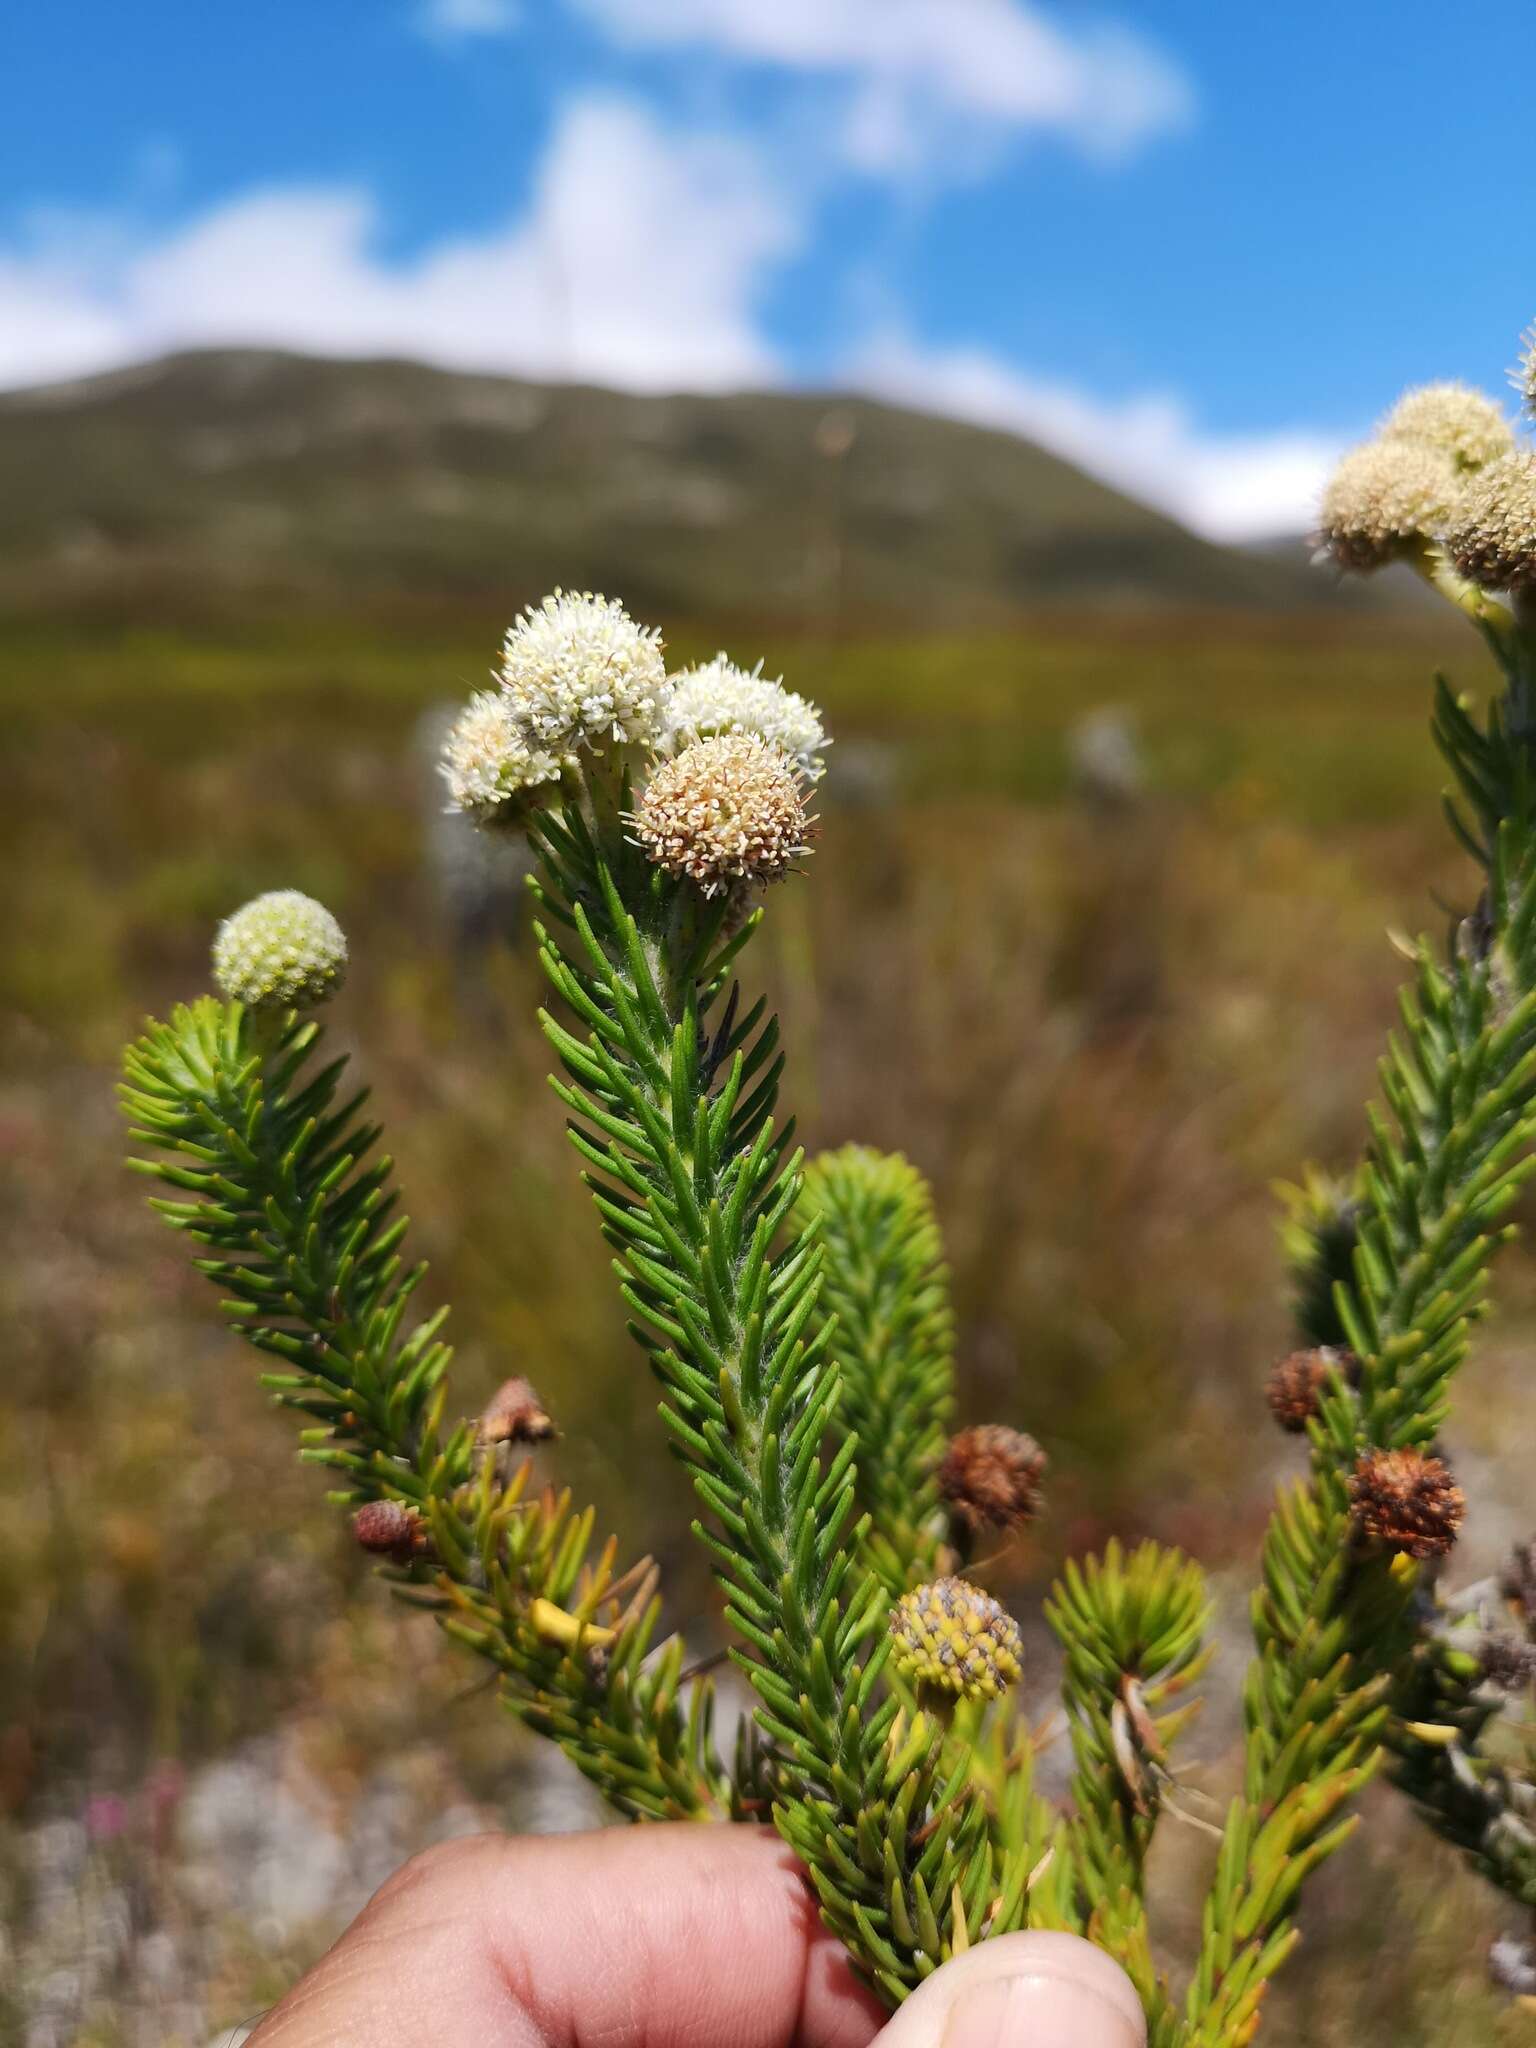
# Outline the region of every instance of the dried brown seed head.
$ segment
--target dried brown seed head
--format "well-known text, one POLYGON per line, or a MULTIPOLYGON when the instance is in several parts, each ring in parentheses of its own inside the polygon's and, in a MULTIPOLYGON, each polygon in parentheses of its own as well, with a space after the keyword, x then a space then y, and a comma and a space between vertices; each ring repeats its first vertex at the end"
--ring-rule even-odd
POLYGON ((423 1553, 427 1548, 428 1536, 419 1511, 399 1501, 381 1500, 367 1503, 356 1511, 353 1518, 354 1535, 361 1548, 373 1555, 386 1556, 397 1562, 404 1562, 423 1553))
POLYGON ((536 1443, 550 1440, 556 1433, 555 1427, 531 1381, 515 1375, 504 1382, 483 1411, 479 1425, 481 1442, 493 1444, 508 1443, 536 1443))
POLYGON ((1272 1369, 1266 1387, 1266 1399, 1277 1424, 1289 1433, 1303 1433, 1308 1422, 1318 1414, 1321 1394, 1336 1373, 1352 1380, 1357 1369, 1352 1353, 1330 1346, 1320 1346, 1291 1353, 1272 1369))
POLYGON ((972 1533, 982 1528, 1014 1529, 1037 1517, 1042 1504, 1041 1481, 1049 1460, 1032 1436, 1001 1424, 983 1424, 966 1429, 953 1436, 937 1473, 939 1489, 955 1518, 972 1533))
POLYGON ((1446 1555, 1452 1547, 1465 1515, 1465 1498, 1442 1459, 1411 1448, 1367 1451, 1359 1457, 1350 1482, 1352 1520, 1362 1535, 1400 1553, 1420 1560, 1446 1555))

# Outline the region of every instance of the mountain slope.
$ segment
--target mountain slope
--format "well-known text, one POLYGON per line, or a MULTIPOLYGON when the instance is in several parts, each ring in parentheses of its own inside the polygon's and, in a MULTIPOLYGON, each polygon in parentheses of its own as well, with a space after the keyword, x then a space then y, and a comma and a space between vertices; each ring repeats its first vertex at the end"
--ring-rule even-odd
POLYGON ((349 602, 384 596, 528 598, 555 583, 620 590, 637 609, 682 615, 830 613, 956 626, 995 623, 1028 606, 1071 604, 1279 609, 1341 602, 1328 583, 1295 561, 1216 547, 1021 439, 862 400, 786 394, 644 397, 448 372, 400 361, 335 362, 259 350, 192 353, 86 381, 0 396, 0 593, 61 601, 96 591, 196 591, 349 602))

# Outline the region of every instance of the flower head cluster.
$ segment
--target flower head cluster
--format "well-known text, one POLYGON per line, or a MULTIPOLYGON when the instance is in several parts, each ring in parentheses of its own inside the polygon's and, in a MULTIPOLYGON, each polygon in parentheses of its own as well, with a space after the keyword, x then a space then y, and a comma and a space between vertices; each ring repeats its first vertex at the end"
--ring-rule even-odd
POLYGON ((1502 457, 1469 480, 1444 537, 1445 552, 1459 573, 1482 587, 1493 590, 1526 591, 1536 587, 1536 452, 1521 450, 1502 457))
POLYGON ((950 1576, 919 1586, 903 1595, 892 1610, 890 1622, 895 1668, 916 1685, 929 1686, 972 1699, 995 1699, 1022 1674, 1022 1644, 1016 1623, 997 1601, 964 1579, 950 1576))
POLYGON ((556 592, 521 615, 505 637, 499 674, 512 717, 531 749, 543 748, 557 754, 581 744, 600 746, 610 741, 652 744, 659 738, 668 690, 660 632, 637 625, 619 602, 589 593, 556 592))
POLYGON ((1321 551, 1344 570, 1367 574, 1405 555, 1417 540, 1433 536, 1443 528, 1457 500, 1460 478, 1452 456, 1420 440, 1398 437, 1369 442, 1344 455, 1325 489, 1320 514, 1318 540, 1321 551))
POLYGON ((807 849, 811 831, 796 772, 784 753, 754 734, 734 733, 695 741, 674 758, 658 763, 631 822, 635 838, 652 861, 673 875, 690 878, 710 897, 738 882, 769 883, 786 877, 807 849))
POLYGON ((1448 1554, 1454 1543, 1465 1514, 1465 1498, 1443 1460, 1412 1448, 1369 1451, 1360 1455, 1350 1481, 1351 1517, 1361 1534, 1393 1551, 1421 1560, 1448 1554))
POLYGON ((818 781, 825 770, 820 751, 829 743, 817 706, 778 681, 765 678, 760 669, 746 672, 721 652, 712 661, 675 674, 670 680, 670 693, 660 745, 664 753, 675 754, 695 740, 727 733, 752 733, 787 753, 808 781, 818 781))
POLYGON ((1438 382, 1409 390, 1400 398, 1380 428, 1381 439, 1417 442, 1450 456, 1459 470, 1476 470, 1510 452, 1514 445, 1512 429, 1497 405, 1484 394, 1461 382, 1438 382))
POLYGON ((998 1530, 1018 1528, 1036 1517, 1042 1504, 1041 1482, 1047 1463, 1046 1455, 1032 1437, 1005 1425, 985 1424, 965 1429, 952 1438, 937 1472, 938 1487, 956 1520, 972 1533, 986 1526, 998 1530))
POLYGON ((506 696, 498 691, 476 692, 444 741, 440 770, 448 787, 450 811, 466 814, 483 824, 515 814, 534 790, 559 778, 563 762, 560 756, 544 748, 530 745, 514 719, 506 696))
POLYGON ((319 1004, 335 994, 345 977, 348 945, 337 919, 317 901, 293 889, 265 893, 220 923, 213 947, 214 978, 223 995, 254 1010, 277 1010, 319 1004))

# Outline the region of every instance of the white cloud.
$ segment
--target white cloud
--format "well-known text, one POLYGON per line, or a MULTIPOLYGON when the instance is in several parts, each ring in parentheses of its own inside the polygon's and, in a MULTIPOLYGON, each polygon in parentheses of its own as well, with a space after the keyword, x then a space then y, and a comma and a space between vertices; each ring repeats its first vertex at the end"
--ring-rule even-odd
POLYGON ((1159 506, 1213 540, 1244 541, 1302 532, 1313 522, 1322 485, 1343 444, 1333 438, 1303 429, 1239 435, 1204 433, 1180 398, 1150 394, 1119 402, 1101 400, 1069 384, 1031 376, 980 348, 927 349, 896 331, 871 340, 847 366, 848 383, 873 395, 1021 434, 1143 501, 1159 506))
POLYGON ((1194 86, 1171 58, 1127 28, 1112 26, 1059 27, 1033 0, 575 0, 575 4, 623 48, 696 49, 735 61, 839 79, 853 88, 843 138, 846 156, 865 170, 887 171, 978 121, 1005 131, 1035 129, 1061 133, 1093 157, 1116 161, 1156 134, 1187 125, 1194 111, 1194 86))
MULTIPOLYGON (((124 219, 35 211, 22 241, 0 252, 0 386, 55 380, 140 360, 179 346, 264 344, 338 355, 399 354, 456 366, 598 382, 642 391, 781 385, 789 373, 761 331, 759 299, 776 266, 800 245, 808 199, 770 176, 762 153, 740 140, 675 132, 628 99, 594 96, 571 104, 555 127, 523 211, 484 235, 441 241, 405 261, 380 255, 376 205, 365 192, 343 188, 259 188, 155 237, 124 219)), ((1176 396, 1152 394, 1114 402, 1013 367, 981 346, 933 348, 891 323, 842 364, 842 379, 876 395, 1019 432, 1218 539, 1245 539, 1305 528, 1337 443, 1315 432, 1212 435, 1176 396)), ((698 12, 724 0, 678 0, 698 12)))
POLYGON ((414 19, 418 31, 433 41, 449 44, 475 39, 504 37, 516 32, 523 20, 519 0, 422 0, 414 19))
POLYGON ((49 255, 11 257, 0 253, 0 387, 66 376, 115 364, 134 352, 126 345, 121 321, 108 305, 98 302, 91 290, 67 265, 49 255))
POLYGON ((594 97, 568 107, 549 144, 524 214, 485 236, 441 242, 406 262, 387 261, 377 252, 375 205, 364 192, 337 188, 262 189, 223 205, 152 243, 103 232, 86 264, 79 222, 36 230, 25 248, 0 254, 0 385, 74 376, 184 345, 267 344, 334 354, 399 353, 451 365, 598 381, 635 389, 716 388, 772 381, 777 361, 758 331, 756 298, 769 267, 795 247, 800 225, 792 205, 768 180, 755 154, 733 140, 674 134, 627 100, 594 97))

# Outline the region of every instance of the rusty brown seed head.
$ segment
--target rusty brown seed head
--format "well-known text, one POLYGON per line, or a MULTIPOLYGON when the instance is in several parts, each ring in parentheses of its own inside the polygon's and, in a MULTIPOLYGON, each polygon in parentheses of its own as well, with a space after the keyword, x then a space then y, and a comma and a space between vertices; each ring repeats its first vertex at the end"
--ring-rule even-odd
POLYGON ((938 1472, 939 1489, 955 1518, 973 1533, 983 1528, 1014 1529, 1035 1518, 1042 1506, 1042 1479, 1048 1460, 1032 1436, 1000 1424, 982 1424, 959 1432, 950 1442, 938 1472))
POLYGON ((1360 1455, 1350 1482, 1352 1520, 1362 1535, 1402 1554, 1421 1560, 1446 1555, 1453 1546, 1465 1514, 1465 1498, 1442 1459, 1411 1448, 1392 1450, 1370 1450, 1360 1455))
POLYGON ((480 1441, 488 1444, 545 1442, 556 1435, 555 1427, 536 1390, 526 1378, 518 1376, 505 1380, 484 1409, 479 1424, 480 1441))
POLYGON ((1289 1433, 1301 1433, 1319 1411, 1320 1396, 1331 1375, 1336 1371, 1352 1382, 1357 1369, 1353 1354, 1328 1345, 1291 1353, 1272 1369, 1266 1387, 1266 1399, 1277 1424, 1289 1433))
POLYGON ((353 1518, 353 1530, 360 1547, 371 1554, 390 1557, 399 1563, 425 1551, 428 1541, 427 1532, 417 1509, 396 1501, 382 1500, 367 1503, 356 1511, 353 1518))

